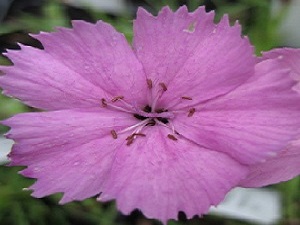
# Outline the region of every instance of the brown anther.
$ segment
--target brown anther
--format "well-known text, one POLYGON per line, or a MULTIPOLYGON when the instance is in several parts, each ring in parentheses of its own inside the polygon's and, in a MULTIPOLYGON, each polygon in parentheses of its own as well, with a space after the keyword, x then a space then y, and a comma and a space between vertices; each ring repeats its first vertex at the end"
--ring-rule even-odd
POLYGON ((134 138, 134 134, 132 134, 125 139, 125 140, 129 140, 134 138))
POLYGON ((195 108, 192 108, 189 110, 188 117, 192 117, 196 110, 195 108))
POLYGON ((146 135, 142 133, 134 133, 132 134, 125 139, 127 140, 134 139, 136 135, 137 136, 145 137, 146 135))
POLYGON ((177 141, 178 140, 174 135, 170 134, 168 134, 167 137, 172 140, 177 141))
POLYGON ((134 140, 133 136, 131 139, 130 137, 127 141, 126 145, 128 146, 132 144, 134 140))
POLYGON ((117 139, 118 135, 117 137, 117 134, 115 130, 111 130, 111 134, 113 138, 113 139, 117 139))
POLYGON ((180 97, 185 100, 193 100, 191 97, 185 96, 180 97))
POLYGON ((167 112, 169 110, 162 109, 158 109, 154 112, 159 113, 167 112))
POLYGON ((115 102, 119 100, 124 99, 124 96, 117 96, 111 99, 113 100, 110 101, 115 102))
POLYGON ((107 107, 107 104, 106 99, 103 98, 101 99, 102 107, 107 107))
POLYGON ((153 83, 151 79, 147 79, 147 85, 149 89, 152 89, 153 85, 153 83))
POLYGON ((163 92, 164 91, 167 91, 167 87, 165 83, 162 82, 158 84, 162 87, 163 92))

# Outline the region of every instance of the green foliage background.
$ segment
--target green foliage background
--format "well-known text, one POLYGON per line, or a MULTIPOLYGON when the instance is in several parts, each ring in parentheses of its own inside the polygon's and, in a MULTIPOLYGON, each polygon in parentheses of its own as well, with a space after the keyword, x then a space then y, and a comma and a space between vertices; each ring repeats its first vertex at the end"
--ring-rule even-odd
MULTIPOLYGON (((0 225, 100 225, 134 224, 143 225, 160 224, 157 221, 144 219, 140 214, 134 213, 129 217, 123 216, 117 212, 114 203, 100 204, 93 199, 89 199, 82 202, 76 202, 61 206, 57 204, 60 194, 41 199, 33 199, 28 191, 22 191, 22 188, 28 187, 33 181, 22 177, 16 173, 22 168, 12 168, 0 166, 0 225)), ((238 0, 234 1, 214 0, 213 3, 217 6, 216 17, 218 21, 224 13, 228 13, 233 23, 238 19, 243 26, 243 33, 249 37, 251 41, 256 47, 257 54, 264 50, 268 50, 279 45, 280 41, 277 32, 280 23, 285 14, 285 9, 275 16, 271 14, 270 0, 238 0)), ((8 20, 0 25, 0 36, 21 30, 31 33, 37 33, 40 31, 51 31, 57 26, 70 26, 70 22, 62 6, 61 2, 54 0, 47 0, 42 9, 42 14, 38 16, 26 13, 22 13, 12 20, 8 20)), ((300 178, 289 181, 273 187, 280 191, 283 195, 284 212, 284 216, 280 224, 287 224, 300 225, 300 178)), ((90 9, 86 9, 95 21, 99 19, 103 20, 112 24, 121 32, 123 32, 129 41, 132 39, 132 23, 133 17, 130 13, 113 18, 103 13, 90 9)), ((21 112, 33 110, 16 100, 0 95, 0 120, 21 112)), ((189 221, 180 222, 170 221, 169 225, 189 224, 192 225, 201 224, 236 225, 248 223, 239 221, 226 219, 214 216, 206 216, 202 219, 196 218, 189 221)), ((164 5, 168 5, 175 10, 180 6, 179 1, 171 0, 157 1, 159 0, 144 0, 152 12, 156 12, 164 5)), ((195 9, 205 2, 200 0, 187 0, 186 3, 191 11, 195 9)), ((0 64, 10 64, 10 62, 4 57, 0 57, 0 64)), ((6 127, 0 126, 0 134, 7 131, 6 127)))

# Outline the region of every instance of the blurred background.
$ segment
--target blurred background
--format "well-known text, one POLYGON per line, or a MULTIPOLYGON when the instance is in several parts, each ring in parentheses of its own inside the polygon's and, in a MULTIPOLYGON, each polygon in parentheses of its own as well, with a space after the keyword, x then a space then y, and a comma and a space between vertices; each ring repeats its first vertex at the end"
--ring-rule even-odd
MULTIPOLYGON (((163 5, 168 5, 175 10, 181 5, 186 4, 191 11, 204 4, 207 11, 216 10, 216 22, 225 13, 229 14, 232 22, 239 20, 243 27, 243 33, 248 36, 256 48, 257 54, 275 47, 284 46, 300 47, 300 31, 299 27, 300 17, 300 0, 166 0, 162 1, 156 0, 0 0, 0 53, 4 53, 6 49, 18 49, 17 42, 43 49, 43 45, 31 37, 27 33, 37 33, 41 31, 53 31, 55 26, 62 26, 69 27, 71 20, 79 19, 94 22, 98 20, 103 20, 110 23, 126 36, 130 43, 132 36, 132 23, 138 6, 142 6, 155 15, 163 5)), ((22 168, 10 168, 0 165, 0 225, 124 225, 159 225, 158 221, 145 219, 142 214, 136 211, 129 216, 121 215, 116 209, 114 203, 101 204, 92 199, 81 202, 76 202, 61 206, 57 204, 60 194, 41 199, 30 198, 30 193, 21 189, 29 186, 33 181, 22 177, 16 173, 22 168)), ((282 216, 280 220, 271 224, 286 225, 300 225, 300 178, 269 187, 281 195, 280 205, 282 212, 277 217, 282 216)), ((180 213, 178 222, 170 221, 168 225, 181 225, 185 224, 192 225, 202 224, 215 225, 235 225, 260 223, 252 221, 244 221, 240 218, 234 220, 229 216, 216 214, 208 215, 202 218, 196 217, 187 222, 184 213, 180 213)), ((21 112, 34 110, 24 105, 17 100, 11 99, 0 94, 0 120, 21 112)), ((11 61, 0 55, 0 64, 9 65, 11 61)), ((0 151, 5 151, 4 146, 10 146, 10 143, 2 144, 4 140, 0 138, 0 151)), ((0 136, 9 129, 0 125, 0 136)))

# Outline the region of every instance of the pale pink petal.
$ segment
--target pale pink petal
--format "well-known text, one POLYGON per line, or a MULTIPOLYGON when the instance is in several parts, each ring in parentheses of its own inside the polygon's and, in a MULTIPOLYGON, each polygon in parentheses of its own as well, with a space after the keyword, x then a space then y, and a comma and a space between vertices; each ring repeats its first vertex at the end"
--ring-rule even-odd
POLYGON ((201 147, 181 137, 176 141, 172 140, 167 137, 170 131, 165 128, 157 126, 149 126, 142 132, 146 134, 146 137, 138 137, 130 146, 126 146, 116 152, 114 164, 111 169, 110 175, 105 182, 103 191, 99 198, 100 201, 106 201, 116 199, 117 206, 124 214, 128 214, 133 210, 137 208, 141 210, 146 217, 159 219, 165 223, 169 219, 177 219, 179 210, 185 212, 188 218, 206 213, 211 205, 215 205, 222 201, 226 193, 238 183, 248 172, 248 168, 240 164, 225 154, 207 149, 201 147))
POLYGON ((273 155, 283 149, 295 136, 299 135, 300 121, 300 95, 291 89, 295 83, 289 76, 289 72, 280 66, 276 60, 268 60, 258 64, 257 63, 255 76, 251 77, 247 82, 230 93, 219 98, 200 105, 195 106, 196 111, 192 117, 188 117, 188 112, 185 114, 178 115, 174 121, 174 125, 177 131, 182 135, 207 148, 226 153, 235 159, 245 164, 253 164, 265 160, 269 155, 273 155))
POLYGON ((177 104, 181 101, 181 96, 188 96, 194 99, 195 102, 200 102, 226 93, 235 88, 249 78, 254 70, 255 59, 253 55, 253 49, 247 38, 241 38, 241 27, 237 24, 230 28, 227 16, 224 17, 219 24, 214 24, 214 12, 206 13, 204 7, 200 7, 194 13, 188 13, 187 8, 182 7, 173 13, 168 7, 164 7, 156 18, 143 9, 139 9, 136 20, 134 23, 134 48, 138 58, 143 65, 147 78, 152 80, 156 89, 160 88, 159 83, 165 83, 168 89, 163 95, 162 100, 157 104, 173 106, 175 108, 182 107, 183 103, 177 104))
POLYGON ((45 50, 41 50, 26 46, 22 46, 21 51, 8 51, 7 55, 13 62, 14 66, 0 68, 7 75, 0 77, 0 85, 4 90, 5 94, 19 98, 27 104, 34 107, 51 110, 84 107, 98 105, 101 98, 112 98, 116 96, 124 96, 127 102, 130 98, 131 104, 141 103, 147 100, 143 91, 146 86, 146 82, 142 66, 137 59, 130 46, 127 42, 123 34, 118 33, 113 27, 101 21, 96 24, 92 24, 81 21, 75 21, 73 24, 73 29, 60 28, 57 32, 51 33, 41 33, 33 36, 43 43, 45 50))
MULTIPOLYGON (((300 140, 292 142, 289 146, 284 148, 279 154, 269 159, 265 162, 260 163, 254 165, 250 167, 251 171, 247 178, 241 182, 241 186, 248 187, 259 187, 268 185, 292 179, 300 174, 300 140)), ((282 68, 285 68, 291 71, 291 77, 297 81, 300 81, 300 50, 291 48, 279 48, 266 52, 264 52, 261 60, 278 59, 278 62, 282 68)))
POLYGON ((291 70, 292 74, 291 72, 293 78, 298 81, 300 81, 300 49, 286 48, 280 48, 265 52, 264 52, 262 57, 261 60, 272 59, 279 59, 279 61, 278 61, 282 67, 285 67, 291 70))
POLYGON ((15 116, 3 122, 6 125, 12 128, 8 135, 11 138, 16 142, 9 156, 13 166, 19 165, 29 167, 21 172, 26 177, 37 178, 37 182, 29 188, 34 191, 32 196, 41 197, 58 192, 64 192, 64 196, 60 203, 63 203, 74 200, 82 200, 100 193, 102 185, 109 173, 114 158, 115 150, 124 142, 126 137, 122 137, 114 139, 111 134, 112 129, 117 131, 136 123, 136 119, 129 117, 127 113, 113 112, 107 112, 103 110, 95 109, 83 110, 65 110, 53 112, 33 113, 26 113, 15 116))
POLYGON ((300 172, 300 142, 299 140, 292 143, 292 145, 287 148, 274 157, 262 163, 256 164, 250 167, 250 173, 245 180, 240 183, 241 186, 246 187, 260 187, 281 182, 289 180, 297 176, 299 176, 300 172))

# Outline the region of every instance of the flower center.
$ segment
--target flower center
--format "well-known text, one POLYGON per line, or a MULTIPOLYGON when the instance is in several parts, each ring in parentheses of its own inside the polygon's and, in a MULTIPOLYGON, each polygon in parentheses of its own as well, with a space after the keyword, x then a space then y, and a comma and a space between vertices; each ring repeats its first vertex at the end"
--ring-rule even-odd
POLYGON ((163 112, 168 112, 168 110, 162 109, 155 110, 155 113, 152 112, 152 108, 148 105, 147 105, 143 108, 143 112, 147 113, 145 114, 143 113, 142 115, 137 113, 132 115, 136 118, 136 119, 144 121, 145 120, 150 119, 146 126, 153 126, 156 124, 156 120, 161 122, 164 124, 168 124, 169 122, 169 118, 167 117, 163 117, 167 114, 163 112))
MULTIPOLYGON (((102 97, 101 101, 102 107, 107 107, 119 111, 125 112, 130 114, 137 119, 137 123, 131 126, 125 128, 121 130, 111 130, 110 132, 113 139, 116 139, 120 136, 118 135, 130 132, 130 134, 125 140, 127 141, 127 145, 131 145, 137 137, 144 137, 147 135, 143 132, 145 127, 159 125, 168 128, 170 132, 166 137, 173 141, 177 141, 181 135, 175 129, 172 120, 175 116, 175 113, 183 113, 181 111, 169 111, 168 109, 164 108, 157 107, 157 103, 158 101, 168 89, 167 85, 165 83, 161 82, 155 85, 150 78, 146 80, 151 99, 150 103, 141 108, 134 107, 130 104, 125 101, 124 96, 121 95, 113 97, 110 101, 102 97), (154 85, 159 88, 154 89, 154 85), (119 104, 115 104, 118 102, 119 104)), ((195 108, 185 108, 184 113, 186 113, 187 117, 192 117, 196 110, 195 108)), ((192 101, 194 98, 187 96, 180 96, 181 100, 188 101, 192 101)))

